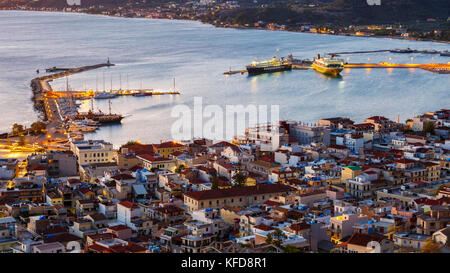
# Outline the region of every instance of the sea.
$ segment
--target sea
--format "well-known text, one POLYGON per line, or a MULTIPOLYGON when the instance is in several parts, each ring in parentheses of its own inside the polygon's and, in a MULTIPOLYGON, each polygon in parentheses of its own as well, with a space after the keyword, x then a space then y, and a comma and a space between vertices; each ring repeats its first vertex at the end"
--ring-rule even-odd
MULTIPOLYGON (((85 139, 103 139, 118 146, 130 140, 136 140, 146 143, 156 143, 173 139, 173 126, 179 118, 173 114, 179 105, 194 111, 194 99, 201 100, 203 107, 210 105, 225 110, 227 105, 278 106, 279 118, 314 123, 322 118, 337 117, 348 117, 357 122, 363 122, 365 118, 375 115, 381 115, 402 122, 421 113, 450 107, 450 76, 413 68, 369 69, 345 69, 339 77, 329 77, 312 70, 298 70, 253 76, 244 74, 224 75, 224 71, 245 69, 246 65, 254 61, 292 55, 296 58, 312 60, 317 54, 408 48, 422 50, 450 50, 450 44, 383 38, 358 37, 247 29, 220 28, 194 21, 136 18, 124 18, 61 12, 0 11, 0 107, 1 111, 0 132, 7 132, 15 122, 28 126, 38 118, 31 101, 30 80, 37 76, 45 75, 45 69, 52 67, 76 67, 106 62, 108 58, 117 66, 71 75, 68 79, 70 90, 99 90, 144 88, 165 91, 177 90, 181 95, 148 96, 144 97, 122 96, 110 100, 112 112, 125 115, 120 125, 103 126, 95 132, 85 135, 85 139)), ((340 55, 344 60, 351 63, 450 63, 450 58, 433 54, 398 54, 387 52, 340 55)), ((109 100, 93 100, 93 107, 104 112, 109 112, 109 100)), ((50 83, 54 90, 66 90, 66 79, 58 79, 50 83)), ((80 101, 80 112, 91 108, 91 100, 80 101)))

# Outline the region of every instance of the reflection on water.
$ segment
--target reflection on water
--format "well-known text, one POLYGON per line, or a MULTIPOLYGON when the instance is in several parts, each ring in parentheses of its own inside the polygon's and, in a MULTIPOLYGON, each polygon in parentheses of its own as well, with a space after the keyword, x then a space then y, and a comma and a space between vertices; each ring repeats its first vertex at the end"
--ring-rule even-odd
MULTIPOLYGON (((112 99, 112 111, 126 116, 121 125, 107 126, 85 137, 109 140, 118 145, 132 138, 147 142, 156 142, 170 138, 171 125, 176 119, 171 116, 171 109, 178 104, 185 104, 192 108, 194 96, 202 97, 204 104, 216 104, 220 106, 236 104, 280 104, 280 118, 299 120, 310 123, 324 117, 346 116, 360 123, 369 115, 383 115, 395 120, 398 114, 406 119, 414 114, 447 107, 450 100, 448 89, 448 76, 436 74, 419 69, 372 69, 344 69, 340 77, 335 78, 310 70, 295 70, 254 76, 238 75, 224 76, 223 71, 242 69, 256 57, 267 59, 275 55, 308 59, 320 52, 373 50, 401 48, 450 50, 450 45, 437 43, 386 39, 320 35, 301 33, 258 31, 217 28, 197 22, 166 20, 127 19, 64 13, 19 12, 0 12, 0 33, 14 33, 14 35, 0 35, 0 105, 3 114, 0 123, 0 132, 10 128, 17 121, 30 125, 37 117, 31 105, 30 79, 36 76, 36 70, 56 66, 73 67, 103 62, 109 57, 117 66, 69 76, 69 83, 72 90, 112 88, 119 89, 122 78, 122 87, 173 90, 173 77, 181 95, 136 97, 125 96, 112 99)), ((430 56, 426 54, 415 54, 412 60, 410 54, 371 53, 341 56, 348 62, 356 63, 388 61, 394 63, 430 63, 430 56)), ((108 111, 108 100, 95 100, 94 110, 108 111)), ((58 89, 65 88, 66 79, 57 79, 50 84, 58 89)), ((90 109, 90 101, 83 101, 79 111, 90 109)), ((434 62, 448 62, 448 58, 434 55, 434 62)))

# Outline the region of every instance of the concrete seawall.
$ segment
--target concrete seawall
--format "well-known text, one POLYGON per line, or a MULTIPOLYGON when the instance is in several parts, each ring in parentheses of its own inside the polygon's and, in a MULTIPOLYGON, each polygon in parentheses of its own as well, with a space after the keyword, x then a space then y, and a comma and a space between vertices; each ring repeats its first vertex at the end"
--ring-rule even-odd
POLYGON ((116 65, 109 62, 94 65, 68 69, 62 72, 52 74, 45 76, 35 78, 31 80, 30 86, 32 90, 33 95, 32 100, 34 104, 34 109, 40 114, 40 119, 44 121, 48 121, 48 117, 47 113, 57 109, 47 109, 45 108, 52 104, 44 103, 44 97, 45 93, 52 90, 51 85, 48 83, 54 79, 62 78, 70 75, 87 71, 104 67, 114 66, 116 65))

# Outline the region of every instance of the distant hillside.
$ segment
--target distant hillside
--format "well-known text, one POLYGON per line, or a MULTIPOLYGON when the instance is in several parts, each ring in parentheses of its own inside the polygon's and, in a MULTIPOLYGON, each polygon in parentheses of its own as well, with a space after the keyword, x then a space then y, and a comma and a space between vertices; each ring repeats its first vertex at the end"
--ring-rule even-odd
MULTIPOLYGON (((297 3, 300 1, 275 1, 263 8, 259 7, 250 7, 229 11, 219 12, 214 16, 230 23, 247 24, 251 24, 258 21, 271 22, 287 25, 294 25, 298 23, 329 23, 346 25, 355 24, 372 24, 412 22, 429 18, 439 18, 443 20, 447 19, 450 15, 450 0, 381 0, 381 5, 369 6, 365 0, 336 0, 328 3, 323 1, 318 7, 308 7, 297 3)), ((213 20, 212 16, 209 20, 213 20)))
MULTIPOLYGON (((321 24, 330 23, 338 25, 365 24, 383 24, 413 22, 430 18, 437 18, 442 21, 447 19, 450 15, 450 0, 380 0, 382 5, 368 5, 366 0, 288 0, 284 1, 262 0, 237 0, 241 7, 233 10, 216 11, 215 13, 203 17, 202 20, 208 22, 218 21, 236 24, 252 24, 259 21, 272 22, 289 26, 293 26, 303 23, 321 24)), ((117 7, 138 8, 153 7, 163 3, 186 3, 188 0, 148 0, 144 1, 140 0, 80 0, 83 8, 95 5, 101 5, 109 9, 113 9, 117 7)), ((68 6, 65 0, 0 0, 0 6, 13 6, 18 3, 27 5, 36 8, 43 7, 62 8, 68 6)), ((227 0, 216 0, 222 2, 227 0)))

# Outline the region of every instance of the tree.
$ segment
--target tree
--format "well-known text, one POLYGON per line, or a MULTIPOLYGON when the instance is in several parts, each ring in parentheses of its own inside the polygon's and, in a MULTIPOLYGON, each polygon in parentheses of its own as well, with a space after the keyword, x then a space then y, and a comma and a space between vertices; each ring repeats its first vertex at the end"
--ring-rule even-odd
POLYGON ((424 246, 421 251, 423 253, 440 253, 440 245, 437 243, 431 238, 426 241, 424 246))
POLYGON ((32 133, 35 135, 38 135, 43 133, 46 128, 46 124, 43 122, 37 121, 33 123, 32 123, 30 128, 32 133))
POLYGON ((302 252, 302 251, 294 246, 290 245, 289 245, 285 247, 284 250, 287 253, 298 253, 302 252))
POLYGON ((233 175, 232 179, 234 183, 233 184, 234 187, 238 187, 243 186, 246 181, 247 177, 241 172, 243 171, 238 171, 237 173, 233 175))
POLYGON ((434 136, 435 132, 435 128, 434 123, 430 122, 429 122, 425 123, 425 124, 423 128, 423 132, 433 134, 434 136))
POLYGON ((269 245, 273 243, 273 238, 272 233, 269 233, 266 238, 265 243, 269 245))
POLYGON ((180 174, 186 167, 186 166, 182 164, 178 166, 175 170, 176 173, 180 174))
POLYGON ((280 229, 276 229, 273 233, 273 237, 278 240, 283 240, 281 239, 286 238, 286 236, 280 229))
POLYGON ((138 144, 138 142, 133 140, 131 140, 129 141, 122 146, 127 146, 134 145, 138 144))
POLYGON ((212 174, 211 183, 211 189, 219 189, 219 178, 218 178, 216 173, 215 172, 212 174))
POLYGON ((24 129, 23 125, 22 125, 15 123, 12 128, 12 134, 13 136, 17 136, 21 134, 23 134, 24 130, 24 129))
POLYGON ((280 229, 276 229, 273 233, 273 244, 279 247, 280 247, 283 239, 287 237, 286 236, 280 229))

